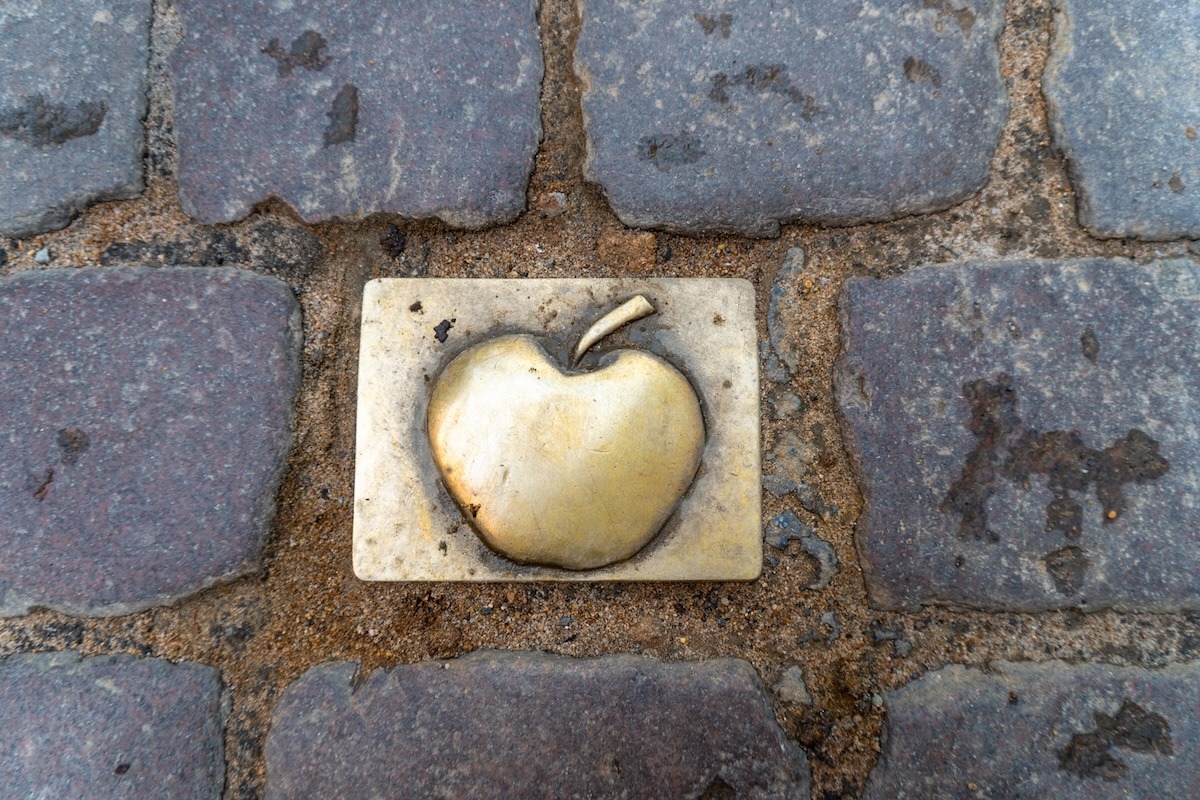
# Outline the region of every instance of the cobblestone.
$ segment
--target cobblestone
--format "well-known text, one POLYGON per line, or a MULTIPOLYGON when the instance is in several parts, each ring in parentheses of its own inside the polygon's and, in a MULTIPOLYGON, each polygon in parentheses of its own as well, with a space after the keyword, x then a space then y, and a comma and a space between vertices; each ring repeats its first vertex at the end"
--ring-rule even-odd
MULTIPOLYGON (((539 0, 366 1, 0 0, 0 551, 0 796, 237 798, 447 796, 904 798, 1194 796, 1199 630, 1195 407, 1200 243, 1195 228, 1195 3, 1167 0, 1130 10, 1108 0, 723 1, 539 0), (753 583, 413 584, 356 581, 350 568, 362 286, 374 277, 545 278, 627 275, 744 278, 754 283, 761 370, 763 574, 753 583), (978 258, 1089 258, 989 265, 978 258)), ((413 298, 397 304, 455 351, 482 332, 413 298)), ((617 334, 610 347, 643 345, 649 319, 617 334)), ((536 326, 587 325, 561 316, 540 308, 536 326)), ((702 475, 731 468, 707 451, 702 475)))
POLYGON ((347 5, 320 0, 253 6, 234 0, 181 0, 178 9, 184 37, 171 58, 179 155, 180 198, 187 213, 203 222, 227 222, 245 217, 255 204, 278 195, 309 222, 386 212, 412 217, 436 217, 456 226, 477 227, 511 220, 525 208, 525 193, 541 133, 539 101, 543 68, 533 0, 483 3, 476 0, 443 0, 399 5, 378 0, 347 5))
POLYGON ((986 673, 955 665, 928 674, 898 690, 886 693, 887 719, 883 752, 864 793, 864 800, 896 800, 963 797, 1048 798, 1099 800, 1134 797, 1184 798, 1193 796, 1200 777, 1200 673, 1193 664, 1158 670, 1052 662, 1041 664, 995 662, 986 673))
POLYGON ((535 654, 483 652, 453 661, 374 671, 359 684, 354 664, 330 663, 311 669, 287 690, 276 711, 267 745, 268 800, 319 796, 355 799, 381 796, 502 798, 515 797, 671 797, 808 798, 809 782, 807 759, 778 726, 758 676, 747 663, 735 660, 665 663, 630 655, 581 660, 535 654))
POLYGON ((1196 338, 1200 272, 1189 260, 1136 266, 1126 261, 1089 260, 1072 262, 967 263, 918 269, 892 280, 850 279, 842 306, 845 352, 838 371, 838 396, 868 506, 859 521, 857 534, 871 600, 884 608, 909 608, 928 601, 1023 611, 1066 607, 1162 610, 1200 607, 1200 548, 1191 534, 1200 524, 1200 512, 1190 500, 1200 487, 1200 451, 1196 436, 1200 373, 1196 350, 1179 344, 1196 338))
POLYGON ((107 268, 89 271, 42 271, 16 274, 0 280, 0 390, 0 509, 5 520, 0 539, 6 556, 0 564, 0 614, 23 614, 32 606, 45 606, 79 614, 120 614, 165 602, 256 569, 289 441, 293 399, 298 385, 299 309, 290 291, 279 281, 232 269, 107 268))
POLYGON ((224 773, 222 730, 224 711, 221 683, 216 669, 191 663, 175 664, 159 659, 138 659, 126 656, 86 658, 69 652, 15 656, 0 662, 0 751, 5 754, 0 770, 5 796, 13 798, 87 798, 91 800, 151 800, 216 800, 222 796, 224 773))
POLYGON ((782 221, 851 224, 944 208, 965 198, 981 187, 1007 113, 1006 93, 999 71, 996 43, 1002 22, 1003 2, 969 0, 961 5, 933 1, 866 13, 858 0, 808 1, 782 8, 764 0, 715 6, 698 0, 633 4, 620 0, 586 0, 582 4, 583 25, 576 52, 576 71, 584 84, 583 106, 588 134, 587 176, 599 184, 624 224, 689 232, 734 231, 756 236, 775 235, 782 221))
POLYGON ((82 0, 65 4, 51 0, 28 0, 0 6, 0 235, 19 237, 64 227, 83 208, 96 201, 136 197, 142 191, 144 136, 142 121, 146 111, 146 80, 151 12, 151 0, 82 0))
POLYGON ((1200 56, 1196 44, 1200 39, 1200 11, 1193 0, 1167 0, 1147 5, 1111 0, 1059 0, 1054 50, 1043 81, 1057 145, 1068 157, 1081 222, 1098 236, 1168 240, 1182 237, 1200 239, 1200 56))

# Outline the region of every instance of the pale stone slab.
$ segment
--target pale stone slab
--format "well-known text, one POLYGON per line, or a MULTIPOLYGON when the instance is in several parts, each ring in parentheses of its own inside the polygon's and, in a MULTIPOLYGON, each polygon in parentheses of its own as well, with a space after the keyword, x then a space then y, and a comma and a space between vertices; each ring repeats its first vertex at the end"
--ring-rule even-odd
POLYGON ((359 377, 354 542, 354 572, 364 580, 496 581, 733 580, 757 578, 762 560, 758 366, 754 289, 747 281, 727 279, 560 279, 526 280, 384 279, 370 282, 364 292, 359 377), (495 554, 481 541, 442 485, 432 455, 425 423, 429 394, 439 372, 460 352, 496 335, 532 333, 560 365, 589 324, 637 293, 647 296, 658 312, 609 335, 584 358, 584 367, 616 348, 642 348, 670 361, 688 377, 700 398, 708 434, 696 480, 658 537, 632 558, 602 569, 579 571, 516 564, 495 554))

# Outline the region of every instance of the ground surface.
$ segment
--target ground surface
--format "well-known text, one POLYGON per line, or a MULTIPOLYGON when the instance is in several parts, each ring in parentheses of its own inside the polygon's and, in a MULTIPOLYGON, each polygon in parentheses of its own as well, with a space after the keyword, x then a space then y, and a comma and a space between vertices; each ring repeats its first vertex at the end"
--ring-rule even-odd
POLYGON ((801 669, 812 704, 799 703, 794 681, 774 696, 774 712, 787 735, 809 753, 815 797, 859 797, 879 756, 885 693, 946 665, 1054 659, 1155 668, 1192 660, 1200 647, 1200 617, 1184 613, 985 612, 934 607, 903 613, 878 611, 869 604, 853 533, 864 504, 841 433, 834 392, 834 364, 841 348, 837 300, 846 278, 896 276, 922 264, 1001 258, 1127 257, 1138 263, 1168 257, 1197 258, 1186 240, 1156 243, 1091 237, 1080 225, 1065 163, 1053 149, 1040 79, 1050 53, 1052 10, 1044 0, 1009 1, 998 46, 1011 109, 983 189, 948 210, 882 223, 838 228, 785 223, 776 239, 648 233, 624 228, 597 187, 584 180, 585 135, 572 53, 581 22, 572 2, 547 0, 538 13, 545 64, 541 143, 528 193, 529 210, 507 225, 472 232, 378 214, 361 221, 305 224, 283 203, 268 200, 240 223, 203 226, 189 219, 179 207, 172 102, 165 80, 167 57, 180 36, 173 2, 155 2, 149 77, 147 186, 141 198, 92 206, 66 230, 4 243, 4 274, 46 267, 35 258, 44 247, 55 270, 128 263, 245 267, 283 279, 297 292, 303 312, 302 380, 296 407, 296 430, 261 571, 162 607, 114 618, 88 619, 42 610, 0 623, 0 654, 72 649, 87 655, 134 654, 216 666, 228 690, 225 799, 262 797, 267 788, 264 743, 281 692, 312 666, 330 661, 357 661, 364 670, 459 656, 485 647, 581 656, 633 653, 669 660, 733 657, 750 661, 768 687, 801 669), (752 583, 604 585, 364 584, 350 572, 359 304, 365 281, 383 276, 567 277, 641 274, 744 277, 757 286, 761 340, 766 342, 771 287, 796 246, 805 250, 804 266, 780 304, 794 357, 793 378, 763 381, 764 473, 798 469, 827 513, 815 513, 791 496, 764 495, 764 524, 790 509, 832 546, 839 568, 815 591, 819 563, 798 544, 766 550, 774 562, 752 583))

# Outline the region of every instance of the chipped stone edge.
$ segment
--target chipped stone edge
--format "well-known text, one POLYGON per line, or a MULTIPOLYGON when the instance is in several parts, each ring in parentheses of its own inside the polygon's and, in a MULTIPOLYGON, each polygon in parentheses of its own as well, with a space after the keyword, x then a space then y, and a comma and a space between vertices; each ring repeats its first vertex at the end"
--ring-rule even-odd
POLYGON ((843 282, 837 302, 839 333, 838 343, 839 351, 833 363, 833 377, 834 415, 839 427, 854 483, 862 498, 861 510, 853 522, 853 541, 858 564, 863 574, 868 606, 878 609, 916 611, 921 604, 906 604, 891 596, 877 579, 871 579, 877 574, 874 564, 864 546, 861 525, 871 505, 871 487, 858 454, 861 450, 858 437, 846 409, 852 405, 869 409, 870 398, 859 392, 858 381, 863 377, 862 364, 849 353, 847 346, 850 330, 851 307, 857 304, 856 291, 873 281, 885 279, 851 275, 843 282))
POLYGON ((571 55, 574 73, 580 85, 578 106, 582 117, 585 142, 585 156, 582 173, 585 180, 599 189, 610 209, 626 227, 638 229, 655 229, 682 235, 738 235, 750 238, 778 238, 782 225, 795 224, 854 227, 860 225, 890 222, 909 217, 945 211, 975 196, 986 184, 991 174, 991 163, 997 154, 1011 111, 1011 104, 1000 63, 1000 42, 1005 28, 1004 1, 997 4, 995 27, 987 68, 1000 98, 994 109, 994 132, 988 158, 981 164, 978 180, 969 182, 962 191, 936 197, 914 197, 897 205, 891 213, 866 214, 765 217, 756 223, 723 220, 664 218, 630 208, 620 207, 613 199, 604 183, 596 177, 594 166, 596 156, 586 104, 582 101, 591 90, 592 76, 578 55, 586 24, 586 7, 591 0, 574 0, 579 28, 571 55))
MULTIPOLYGON (((253 520, 256 531, 255 556, 223 573, 206 576, 191 588, 175 594, 158 594, 136 602, 94 605, 47 602, 5 587, 0 595, 0 620, 23 617, 38 609, 46 609, 74 616, 90 618, 114 617, 140 613, 153 608, 177 605, 207 590, 259 572, 262 566, 262 553, 270 536, 277 511, 279 490, 290 461, 290 453, 295 442, 296 402, 302 380, 301 352, 303 347, 303 328, 301 307, 290 287, 279 279, 237 267, 149 267, 142 265, 111 265, 103 268, 146 273, 171 272, 203 272, 235 275, 237 280, 249 280, 288 297, 292 307, 282 331, 289 374, 289 385, 282 388, 288 394, 285 433, 280 444, 279 466, 264 484, 263 498, 253 520)), ((31 276, 54 271, 54 269, 24 271, 0 277, 0 284, 19 276, 31 276)))

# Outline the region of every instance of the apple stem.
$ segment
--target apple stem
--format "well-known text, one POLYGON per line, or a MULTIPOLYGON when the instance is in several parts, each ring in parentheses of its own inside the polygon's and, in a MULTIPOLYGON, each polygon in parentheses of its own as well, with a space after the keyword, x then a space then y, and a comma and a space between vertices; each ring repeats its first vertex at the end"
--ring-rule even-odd
POLYGON ((571 364, 572 369, 576 365, 589 348, 624 325, 645 317, 656 312, 656 308, 643 295, 637 295, 611 311, 592 324, 580 339, 573 353, 571 364))

